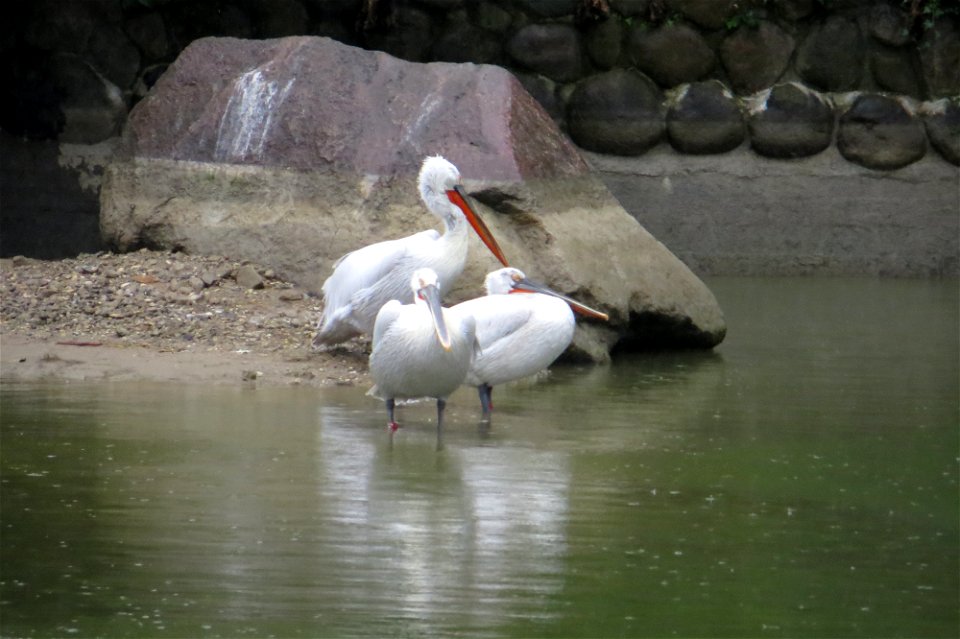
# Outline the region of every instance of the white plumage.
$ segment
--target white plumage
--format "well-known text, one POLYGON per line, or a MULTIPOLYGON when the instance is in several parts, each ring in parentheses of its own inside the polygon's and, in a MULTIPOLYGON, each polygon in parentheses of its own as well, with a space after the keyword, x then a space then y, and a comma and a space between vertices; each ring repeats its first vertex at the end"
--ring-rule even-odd
POLYGON ((373 332, 373 345, 369 360, 370 372, 376 384, 371 393, 385 400, 388 414, 388 426, 394 431, 398 426, 394 418, 395 399, 431 397, 437 399, 438 417, 437 425, 438 435, 441 431, 445 399, 463 383, 476 349, 475 324, 473 317, 455 310, 441 308, 438 275, 429 269, 417 269, 409 284, 414 294, 414 304, 402 304, 396 300, 388 301, 377 315, 373 332))
POLYGON ((454 165, 439 155, 424 160, 418 179, 420 197, 430 212, 441 220, 444 226, 443 235, 432 229, 403 238, 376 243, 346 254, 335 263, 333 272, 323 285, 324 307, 313 342, 314 346, 332 345, 362 334, 371 334, 377 314, 383 305, 391 300, 411 303, 410 278, 418 268, 426 267, 435 271, 442 290, 449 290, 464 268, 469 244, 467 222, 471 225, 490 250, 506 266, 507 261, 496 241, 481 219, 472 209, 460 184, 460 173, 454 165))
POLYGON ((607 316, 544 286, 530 281, 520 270, 508 267, 489 273, 485 280, 486 296, 466 301, 456 305, 451 310, 472 316, 476 324, 476 334, 480 350, 465 378, 465 383, 478 388, 484 418, 489 419, 493 386, 532 375, 548 367, 571 343, 576 328, 572 307, 587 315, 607 320, 607 316))

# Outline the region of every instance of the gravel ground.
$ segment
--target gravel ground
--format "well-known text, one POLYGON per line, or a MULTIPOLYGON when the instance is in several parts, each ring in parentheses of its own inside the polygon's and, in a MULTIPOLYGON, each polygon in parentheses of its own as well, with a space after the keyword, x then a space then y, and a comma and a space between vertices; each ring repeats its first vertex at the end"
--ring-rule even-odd
POLYGON ((199 368, 182 375, 186 379, 203 380, 207 369, 212 381, 236 380, 278 384, 342 385, 367 382, 367 345, 357 340, 327 352, 312 352, 310 344, 321 301, 277 277, 270 269, 224 258, 142 250, 130 254, 96 253, 52 262, 18 257, 1 260, 0 314, 3 342, 2 374, 4 378, 67 377, 79 367, 61 366, 61 376, 52 364, 60 361, 85 362, 85 353, 98 352, 92 359, 107 361, 82 375, 84 379, 106 377, 167 379, 170 375, 163 362, 183 353, 179 363, 192 362, 199 368), (24 366, 39 356, 49 365, 40 369, 24 366), (152 374, 149 361, 152 357, 158 361, 152 374), (136 368, 129 366, 131 357, 138 359, 136 368), (236 366, 235 375, 222 371, 236 366), (60 353, 69 346, 71 356, 60 353), (44 347, 57 351, 41 352, 44 347))

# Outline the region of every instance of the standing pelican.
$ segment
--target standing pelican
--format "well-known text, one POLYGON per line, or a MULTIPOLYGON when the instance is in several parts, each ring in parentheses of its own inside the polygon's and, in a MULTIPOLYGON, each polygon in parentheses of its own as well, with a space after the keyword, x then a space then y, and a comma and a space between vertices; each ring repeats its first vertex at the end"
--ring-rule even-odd
POLYGON ((569 345, 574 335, 575 321, 571 308, 584 315, 606 320, 608 316, 544 286, 528 280, 520 270, 508 267, 489 273, 485 280, 486 296, 462 302, 450 309, 474 318, 480 353, 474 360, 464 382, 478 388, 484 420, 488 420, 492 409, 492 386, 535 374, 550 365, 569 345))
POLYGON ((370 372, 376 384, 370 393, 385 400, 388 416, 388 426, 393 433, 399 426, 394 417, 395 398, 436 397, 437 405, 437 431, 439 444, 442 428, 443 413, 447 397, 463 383, 473 357, 476 345, 475 323, 472 317, 441 307, 438 275, 430 269, 422 268, 415 271, 410 282, 414 295, 414 303, 405 305, 394 299, 384 304, 377 315, 373 332, 373 344, 369 362, 370 372))
POLYGON ((508 265, 505 256, 484 222, 473 210, 460 183, 460 173, 454 165, 439 155, 425 158, 419 174, 418 185, 421 198, 431 213, 442 220, 444 227, 443 235, 432 229, 400 239, 379 242, 346 254, 335 263, 333 272, 323 285, 324 307, 313 342, 314 346, 337 344, 357 335, 371 333, 377 313, 384 304, 391 300, 411 301, 408 284, 415 270, 422 267, 430 268, 437 274, 442 290, 449 290, 464 268, 468 249, 468 222, 501 264, 508 265))

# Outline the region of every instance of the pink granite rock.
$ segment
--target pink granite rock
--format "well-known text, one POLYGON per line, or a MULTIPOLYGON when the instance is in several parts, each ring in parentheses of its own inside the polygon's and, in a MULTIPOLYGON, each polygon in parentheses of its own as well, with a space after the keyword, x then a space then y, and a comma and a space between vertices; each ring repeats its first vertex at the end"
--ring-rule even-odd
POLYGON ((127 149, 135 156, 301 169, 335 168, 369 174, 415 173, 425 155, 442 151, 467 175, 484 180, 519 180, 584 174, 589 171, 578 153, 508 70, 489 65, 413 64, 385 54, 347 46, 326 38, 292 37, 265 41, 207 37, 191 44, 158 82, 151 94, 131 112, 126 137, 127 149))

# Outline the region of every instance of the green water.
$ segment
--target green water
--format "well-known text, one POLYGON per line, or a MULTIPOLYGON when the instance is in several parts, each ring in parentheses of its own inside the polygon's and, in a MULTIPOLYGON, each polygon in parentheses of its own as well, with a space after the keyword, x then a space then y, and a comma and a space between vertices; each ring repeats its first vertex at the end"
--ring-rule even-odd
POLYGON ((477 397, 463 389, 451 398, 443 450, 436 451, 432 405, 407 406, 397 415, 405 426, 390 442, 383 407, 360 389, 259 389, 136 384, 3 384, 0 388, 0 534, 0 630, 4 636, 262 637, 319 636, 504 637, 508 636, 949 637, 958 635, 960 397, 957 282, 728 278, 708 280, 726 312, 730 335, 715 352, 632 356, 607 367, 557 367, 546 381, 497 389, 492 429, 480 429, 477 397))

